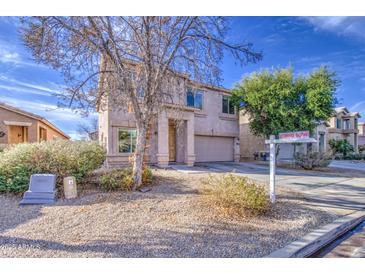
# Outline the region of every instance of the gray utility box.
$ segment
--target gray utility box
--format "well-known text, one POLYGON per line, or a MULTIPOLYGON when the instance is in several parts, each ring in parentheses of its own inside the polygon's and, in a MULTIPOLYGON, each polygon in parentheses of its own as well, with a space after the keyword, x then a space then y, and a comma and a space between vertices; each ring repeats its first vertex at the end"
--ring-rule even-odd
POLYGON ((30 178, 29 190, 25 192, 23 198, 20 203, 21 205, 28 204, 52 204, 55 202, 56 194, 56 175, 52 174, 33 174, 30 178))

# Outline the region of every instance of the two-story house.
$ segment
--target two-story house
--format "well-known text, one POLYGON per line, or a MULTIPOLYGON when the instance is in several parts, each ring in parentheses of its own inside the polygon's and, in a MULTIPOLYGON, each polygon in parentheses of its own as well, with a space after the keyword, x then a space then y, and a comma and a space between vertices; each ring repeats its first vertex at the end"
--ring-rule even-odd
MULTIPOLYGON (((358 119, 362 116, 357 112, 349 112, 346 107, 339 107, 334 109, 333 115, 329 120, 318 125, 315 130, 313 136, 318 142, 312 145, 316 151, 327 152, 331 149, 328 144, 329 140, 333 139, 338 140, 345 139, 354 146, 355 153, 358 151, 359 138, 358 119)), ((253 158, 255 153, 260 152, 268 151, 268 149, 264 142, 264 138, 257 137, 250 131, 249 124, 250 120, 248 115, 241 111, 240 118, 240 135, 241 145, 240 152, 242 158, 247 159, 253 158)), ((293 159, 294 149, 296 149, 296 152, 306 152, 305 145, 298 145, 294 148, 294 146, 290 144, 281 144, 278 158, 283 160, 286 159, 293 159)))
POLYGON ((340 107, 335 109, 335 113, 329 121, 329 127, 327 127, 327 140, 335 139, 336 140, 346 139, 350 144, 354 146, 354 149, 357 153, 358 149, 358 119, 361 118, 360 114, 357 112, 349 112, 346 107, 340 107))
MULTIPOLYGON (((239 146, 239 131, 238 114, 230 101, 230 91, 223 88, 209 86, 191 81, 187 76, 181 75, 176 87, 177 93, 181 95, 173 102, 166 102, 160 109, 150 126, 148 132, 145 157, 145 161, 151 164, 156 164, 161 167, 165 167, 172 163, 184 163, 191 166, 196 162, 223 161, 240 161, 239 146)), ((107 107, 99 108, 99 140, 105 147, 107 151, 107 166, 113 166, 128 165, 134 152, 137 134, 134 113, 126 107, 115 106, 107 97, 103 102, 107 107)))

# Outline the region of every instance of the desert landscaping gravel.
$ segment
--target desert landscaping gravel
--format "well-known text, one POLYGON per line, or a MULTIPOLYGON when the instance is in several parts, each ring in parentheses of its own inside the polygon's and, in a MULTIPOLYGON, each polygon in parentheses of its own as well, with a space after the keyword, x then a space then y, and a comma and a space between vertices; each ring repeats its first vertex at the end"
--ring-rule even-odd
POLYGON ((61 199, 53 206, 18 206, 20 197, 2 194, 0 196, 0 257, 261 257, 301 237, 310 231, 334 220, 337 216, 309 205, 296 194, 279 190, 279 202, 264 216, 243 218, 222 215, 211 205, 206 203, 204 195, 200 194, 201 180, 207 174, 185 174, 172 170, 155 170, 156 181, 150 192, 116 192, 106 193, 93 186, 82 190, 79 198, 67 201, 61 199))

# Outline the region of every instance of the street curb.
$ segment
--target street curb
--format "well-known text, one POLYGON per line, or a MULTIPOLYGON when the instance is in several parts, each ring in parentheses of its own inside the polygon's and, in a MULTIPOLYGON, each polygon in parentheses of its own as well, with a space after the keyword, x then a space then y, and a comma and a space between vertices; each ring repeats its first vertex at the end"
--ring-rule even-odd
POLYGON ((365 210, 360 210, 353 213, 340 218, 336 220, 332 223, 324 226, 306 235, 299 240, 295 241, 288 245, 284 247, 273 252, 264 258, 303 258, 308 257, 353 228, 365 220, 365 210))

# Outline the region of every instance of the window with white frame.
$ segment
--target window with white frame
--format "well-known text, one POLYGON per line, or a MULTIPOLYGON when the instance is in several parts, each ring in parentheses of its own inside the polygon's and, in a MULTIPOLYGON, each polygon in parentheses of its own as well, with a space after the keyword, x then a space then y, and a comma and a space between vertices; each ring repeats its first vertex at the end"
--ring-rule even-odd
POLYGON ((135 151, 136 139, 137 132, 136 129, 132 129, 120 128, 118 130, 118 149, 119 153, 132 153, 135 151))
POLYGON ((235 114, 235 108, 229 96, 223 95, 222 98, 222 113, 231 114, 235 114))
POLYGON ((197 108, 202 110, 203 108, 203 91, 199 90, 193 90, 192 88, 188 88, 186 95, 186 102, 187 106, 197 108))

